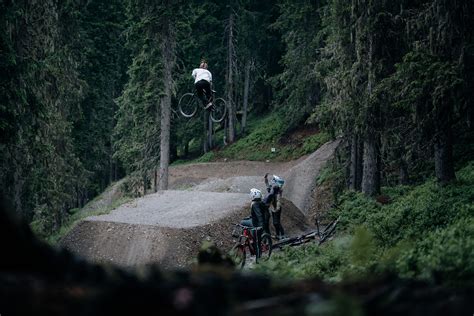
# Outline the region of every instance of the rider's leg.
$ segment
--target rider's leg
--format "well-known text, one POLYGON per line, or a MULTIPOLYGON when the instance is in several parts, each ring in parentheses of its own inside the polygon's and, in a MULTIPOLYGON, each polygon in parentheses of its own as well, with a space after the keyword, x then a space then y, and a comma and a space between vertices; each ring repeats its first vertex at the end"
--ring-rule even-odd
POLYGON ((201 101, 204 107, 205 106, 206 106, 208 102, 208 99, 204 92, 202 92, 206 90, 206 85, 210 85, 208 84, 210 83, 205 80, 201 80, 195 83, 196 94, 201 101))
POLYGON ((208 102, 212 102, 213 101, 212 98, 211 84, 210 83, 206 81, 205 85, 204 83, 204 88, 205 92, 208 102))
POLYGON ((205 82, 203 85, 203 86, 207 100, 207 104, 206 102, 205 107, 206 110, 210 108, 212 105, 212 96, 211 85, 209 82, 205 81, 205 82))
POLYGON ((253 235, 256 242, 255 245, 256 254, 257 258, 260 258, 261 256, 261 250, 262 252, 261 245, 261 238, 263 233, 262 230, 257 230, 259 231, 254 231, 254 235, 253 235))
POLYGON ((240 224, 244 226, 251 227, 253 227, 252 223, 252 219, 251 218, 249 219, 243 219, 240 224))
POLYGON ((276 235, 276 236, 280 238, 284 236, 284 230, 282 225, 281 224, 281 210, 278 210, 280 211, 272 212, 273 226, 275 227, 276 235))

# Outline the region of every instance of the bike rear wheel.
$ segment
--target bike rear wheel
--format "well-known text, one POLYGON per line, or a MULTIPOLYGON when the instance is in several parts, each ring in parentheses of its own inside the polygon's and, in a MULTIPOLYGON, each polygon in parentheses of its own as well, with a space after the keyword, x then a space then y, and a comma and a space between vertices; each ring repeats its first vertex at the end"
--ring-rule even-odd
POLYGON ((272 240, 270 235, 266 233, 262 235, 261 240, 261 252, 260 259, 263 261, 265 261, 269 259, 271 255, 272 251, 272 240))
POLYGON ((185 117, 189 118, 193 117, 196 113, 198 109, 199 100, 197 98, 193 93, 186 93, 180 98, 179 102, 178 107, 180 113, 185 117))
POLYGON ((210 114, 211 120, 216 123, 223 121, 226 115, 227 108, 226 106, 226 102, 225 100, 221 98, 217 98, 213 103, 213 107, 210 114))
POLYGON ((244 267, 246 259, 246 253, 245 246, 239 243, 235 245, 234 245, 229 254, 234 263, 236 267, 241 269, 244 267))

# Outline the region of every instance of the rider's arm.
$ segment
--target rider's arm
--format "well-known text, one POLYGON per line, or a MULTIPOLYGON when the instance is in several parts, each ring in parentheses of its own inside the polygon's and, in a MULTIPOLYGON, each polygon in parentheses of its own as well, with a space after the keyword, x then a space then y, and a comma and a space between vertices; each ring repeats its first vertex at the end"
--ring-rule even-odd
POLYGON ((275 189, 271 186, 269 186, 268 189, 269 194, 268 194, 264 200, 264 203, 268 206, 273 205, 275 208, 276 204, 276 194, 275 189))
POLYGON ((267 189, 267 192, 270 193, 271 187, 270 183, 269 185, 268 177, 268 173, 266 173, 264 177, 264 181, 267 189))
POLYGON ((195 68, 192 73, 192 76, 195 80, 197 73, 196 69, 195 68))

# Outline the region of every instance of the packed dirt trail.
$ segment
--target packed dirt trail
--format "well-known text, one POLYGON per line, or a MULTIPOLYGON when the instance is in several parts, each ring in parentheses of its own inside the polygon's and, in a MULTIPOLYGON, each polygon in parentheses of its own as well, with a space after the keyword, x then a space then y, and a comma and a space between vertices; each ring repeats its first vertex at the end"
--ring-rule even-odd
POLYGON ((230 249, 234 242, 231 237, 232 223, 238 223, 244 217, 249 216, 249 189, 255 187, 266 193, 263 178, 264 173, 281 175, 285 180, 282 222, 288 235, 297 234, 309 227, 306 215, 310 197, 320 170, 333 155, 339 140, 327 143, 311 155, 289 162, 262 162, 240 161, 207 163, 183 165, 170 168, 170 190, 162 191, 136 199, 117 208, 106 215, 88 217, 77 225, 73 230, 62 239, 61 245, 79 255, 96 262, 108 262, 124 266, 134 266, 146 264, 157 263, 166 268, 177 268, 190 266, 204 240, 212 241, 224 250, 230 249))

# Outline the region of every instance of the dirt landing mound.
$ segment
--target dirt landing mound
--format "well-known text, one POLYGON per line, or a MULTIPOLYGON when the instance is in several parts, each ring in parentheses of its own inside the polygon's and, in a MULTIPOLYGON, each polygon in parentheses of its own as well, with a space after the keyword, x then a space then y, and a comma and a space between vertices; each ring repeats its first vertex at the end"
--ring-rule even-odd
POLYGON ((244 217, 249 216, 249 188, 256 187, 264 190, 263 175, 268 172, 282 175, 286 180, 283 196, 286 200, 283 205, 282 222, 286 235, 296 235, 307 228, 305 216, 308 206, 311 202, 311 193, 315 186, 316 178, 321 168, 332 155, 340 141, 336 140, 323 145, 320 149, 311 155, 292 162, 280 163, 249 162, 245 161, 186 165, 170 169, 171 187, 182 189, 163 191, 137 199, 116 209, 107 215, 91 217, 74 228, 61 242, 63 246, 84 257, 99 262, 112 262, 122 266, 133 266, 152 263, 159 263, 166 267, 186 267, 196 255, 203 240, 214 241, 221 249, 228 250, 232 245, 232 223, 238 223, 244 217))
MULTIPOLYGON (((222 216, 217 220, 205 225, 193 226, 187 223, 185 227, 169 227, 158 225, 145 225, 132 220, 119 222, 110 222, 100 217, 82 222, 73 229, 61 242, 62 246, 83 257, 94 262, 111 263, 126 267, 157 263, 166 268, 188 267, 193 262, 203 241, 211 241, 217 244, 222 250, 229 250, 235 242, 231 237, 232 223, 238 223, 241 219, 249 214, 248 205, 240 208, 236 208, 222 216)), ((303 215, 290 201, 284 200, 283 206, 286 211, 283 220, 283 224, 288 234, 297 234, 307 228, 303 215)), ((172 220, 167 223, 177 223, 181 217, 176 214, 176 220, 172 220)))
POLYGON ((316 185, 316 180, 321 170, 329 159, 333 156, 336 149, 339 145, 340 139, 334 141, 328 142, 322 146, 315 152, 305 159, 305 160, 294 166, 282 175, 286 180, 284 188, 284 196, 291 201, 307 216, 311 203, 311 194, 316 185))

